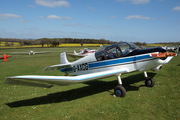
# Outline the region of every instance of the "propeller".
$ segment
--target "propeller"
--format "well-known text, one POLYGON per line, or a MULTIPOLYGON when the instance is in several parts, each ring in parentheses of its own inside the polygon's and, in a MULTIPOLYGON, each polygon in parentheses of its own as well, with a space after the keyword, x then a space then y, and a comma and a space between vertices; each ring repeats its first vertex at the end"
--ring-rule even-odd
POLYGON ((177 54, 173 52, 164 52, 162 53, 151 53, 152 58, 153 57, 160 58, 171 56, 177 56, 177 54))

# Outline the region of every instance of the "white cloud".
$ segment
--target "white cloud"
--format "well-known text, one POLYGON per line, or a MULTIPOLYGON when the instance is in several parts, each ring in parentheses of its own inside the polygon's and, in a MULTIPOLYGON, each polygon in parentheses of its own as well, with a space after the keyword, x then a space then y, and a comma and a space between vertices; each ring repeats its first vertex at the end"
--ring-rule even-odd
POLYGON ((146 4, 150 2, 150 0, 131 0, 133 4, 146 4))
POLYGON ((39 17, 40 19, 44 19, 44 17, 42 16, 39 17))
POLYGON ((140 15, 133 15, 135 16, 129 16, 124 18, 127 19, 143 19, 147 20, 151 18, 146 16, 140 15))
POLYGON ((33 21, 27 20, 20 19, 20 21, 26 23, 31 22, 33 21))
POLYGON ((42 16, 38 17, 41 19, 62 19, 73 20, 73 18, 71 17, 62 17, 55 15, 50 15, 46 17, 46 18, 42 16))
POLYGON ((180 11, 180 6, 176 6, 178 7, 173 8, 173 10, 176 10, 180 11))
POLYGON ((50 15, 45 18, 47 19, 62 19, 62 17, 55 15, 50 15))
POLYGON ((146 4, 150 2, 150 0, 117 0, 117 2, 129 2, 133 4, 146 4))
POLYGON ((42 6, 51 7, 62 7, 62 6, 66 7, 70 7, 70 6, 69 2, 65 1, 55 0, 35 0, 35 3, 42 6))
POLYGON ((84 26, 80 23, 76 24, 64 24, 64 26, 84 26))
POLYGON ((6 14, 0 13, 0 19, 5 20, 9 18, 21 18, 23 17, 15 14, 4 13, 6 14))

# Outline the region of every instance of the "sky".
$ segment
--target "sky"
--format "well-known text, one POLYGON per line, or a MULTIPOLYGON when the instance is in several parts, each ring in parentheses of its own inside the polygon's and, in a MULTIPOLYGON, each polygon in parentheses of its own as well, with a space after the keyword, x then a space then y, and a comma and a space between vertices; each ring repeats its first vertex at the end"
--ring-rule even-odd
POLYGON ((121 41, 130 42, 144 42, 148 43, 171 42, 180 42, 180 0, 0 0, 0 38, 13 38, 28 39, 51 38, 71 38, 94 39, 104 39, 117 42, 121 41))

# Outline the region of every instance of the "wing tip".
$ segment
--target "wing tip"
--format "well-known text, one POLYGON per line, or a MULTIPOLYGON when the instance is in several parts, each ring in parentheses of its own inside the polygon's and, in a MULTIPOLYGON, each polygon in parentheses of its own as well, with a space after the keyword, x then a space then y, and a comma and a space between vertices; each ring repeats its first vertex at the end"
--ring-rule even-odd
POLYGON ((27 86, 37 87, 50 88, 54 86, 54 85, 45 84, 33 82, 28 81, 24 81, 13 79, 13 77, 7 77, 3 83, 4 84, 18 85, 27 86))

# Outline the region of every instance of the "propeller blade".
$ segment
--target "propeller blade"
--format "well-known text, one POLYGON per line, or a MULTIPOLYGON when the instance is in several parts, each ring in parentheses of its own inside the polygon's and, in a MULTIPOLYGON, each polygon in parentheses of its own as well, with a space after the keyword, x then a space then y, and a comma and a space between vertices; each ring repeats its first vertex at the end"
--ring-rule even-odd
POLYGON ((165 52, 163 53, 152 53, 151 55, 152 57, 161 58, 171 56, 177 56, 177 54, 173 52, 165 52))

